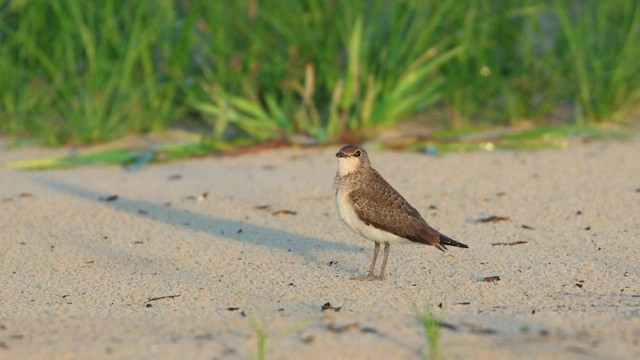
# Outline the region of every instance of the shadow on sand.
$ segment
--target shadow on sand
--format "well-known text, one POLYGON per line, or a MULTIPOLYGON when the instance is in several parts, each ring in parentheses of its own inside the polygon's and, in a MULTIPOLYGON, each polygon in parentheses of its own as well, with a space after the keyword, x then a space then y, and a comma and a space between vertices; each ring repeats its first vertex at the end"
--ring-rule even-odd
POLYGON ((328 251, 332 250, 357 252, 362 248, 352 245, 335 243, 319 238, 302 235, 282 230, 270 228, 242 221, 205 216, 201 214, 194 213, 182 208, 176 208, 142 200, 136 200, 119 197, 116 201, 104 202, 99 199, 112 195, 91 190, 72 184, 50 179, 43 179, 38 182, 56 191, 93 201, 102 206, 109 206, 117 210, 174 226, 183 227, 236 241, 240 241, 257 245, 289 250, 310 260, 314 259, 313 253, 319 251, 328 251))

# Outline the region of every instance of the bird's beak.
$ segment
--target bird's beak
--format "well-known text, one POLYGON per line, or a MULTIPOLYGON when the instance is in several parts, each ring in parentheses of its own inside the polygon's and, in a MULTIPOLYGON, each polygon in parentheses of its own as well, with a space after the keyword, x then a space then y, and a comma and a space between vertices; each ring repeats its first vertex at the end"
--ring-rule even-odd
POLYGON ((346 156, 342 151, 338 151, 340 152, 336 153, 336 157, 341 158, 346 157, 346 156))

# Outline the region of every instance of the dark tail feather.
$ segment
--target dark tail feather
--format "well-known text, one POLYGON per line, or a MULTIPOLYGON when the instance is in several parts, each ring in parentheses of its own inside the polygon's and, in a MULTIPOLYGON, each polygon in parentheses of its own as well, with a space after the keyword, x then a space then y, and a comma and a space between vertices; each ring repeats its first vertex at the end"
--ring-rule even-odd
POLYGON ((469 247, 465 244, 461 243, 446 236, 447 235, 440 234, 439 237, 440 242, 439 245, 446 249, 445 245, 458 247, 463 248, 467 248, 469 247))

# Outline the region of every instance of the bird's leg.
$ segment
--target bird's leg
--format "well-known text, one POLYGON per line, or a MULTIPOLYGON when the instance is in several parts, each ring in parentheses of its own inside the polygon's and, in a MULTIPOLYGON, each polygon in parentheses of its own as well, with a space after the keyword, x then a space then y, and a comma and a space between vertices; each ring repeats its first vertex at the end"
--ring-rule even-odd
POLYGON ((385 275, 385 270, 389 253, 390 249, 390 245, 389 242, 384 242, 385 245, 384 250, 384 256, 382 265, 379 277, 378 278, 379 280, 383 280, 385 275))
POLYGON ((380 244, 377 242, 375 242, 374 254, 370 266, 369 270, 365 278, 365 279, 370 280, 375 279, 374 273, 375 265, 380 248, 380 244))

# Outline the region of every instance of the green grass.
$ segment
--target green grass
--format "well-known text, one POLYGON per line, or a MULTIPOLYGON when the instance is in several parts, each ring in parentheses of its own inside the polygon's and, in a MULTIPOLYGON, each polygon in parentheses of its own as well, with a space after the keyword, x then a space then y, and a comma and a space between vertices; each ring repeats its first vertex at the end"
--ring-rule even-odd
POLYGON ((562 40, 556 49, 564 48, 564 68, 565 75, 572 86, 572 91, 577 94, 575 100, 580 106, 580 117, 597 120, 620 120, 632 107, 637 107, 640 96, 640 88, 638 84, 640 77, 637 67, 640 51, 640 42, 638 38, 640 27, 640 6, 639 2, 615 1, 614 6, 605 2, 595 1, 576 2, 564 1, 556 4, 553 8, 560 25, 562 40), (581 16, 575 16, 580 12, 585 14, 581 16), (603 36, 594 36, 595 32, 603 36))
MULTIPOLYGON (((366 2, 316 2, 280 1, 260 9, 260 16, 265 20, 252 23, 250 16, 240 28, 247 27, 260 34, 265 34, 264 38, 249 38, 245 54, 238 53, 230 57, 241 59, 245 68, 236 76, 247 79, 247 83, 237 84, 235 80, 227 79, 228 74, 226 70, 208 75, 204 85, 206 97, 192 105, 214 124, 214 140, 222 140, 230 127, 260 141, 282 138, 293 139, 297 135, 302 135, 320 142, 326 142, 345 132, 370 129, 379 126, 388 126, 436 102, 444 79, 436 70, 462 50, 439 38, 434 19, 441 16, 447 8, 420 2, 377 2, 372 6, 366 2), (257 67, 261 70, 248 80, 246 72, 257 67), (428 16, 416 16, 415 11, 428 16)), ((221 44, 222 49, 211 48, 213 54, 229 51, 233 53, 232 44, 221 44)), ((211 18, 218 16, 216 11, 211 11, 211 18)))
POLYGON ((426 308, 423 313, 419 314, 418 319, 424 331, 428 346, 428 351, 425 355, 425 358, 435 360, 441 359, 440 344, 441 326, 440 321, 433 313, 429 308, 426 308))
MULTIPOLYGON (((578 139, 612 139, 625 140, 639 133, 585 126, 567 126, 563 127, 541 127, 513 132, 512 131, 496 136, 492 129, 485 127, 467 127, 456 130, 435 131, 430 139, 415 138, 408 136, 404 138, 402 143, 389 143, 385 146, 432 154, 443 152, 489 151, 501 149, 524 151, 544 149, 565 149, 570 141, 578 139), (482 139, 485 131, 491 131, 490 139, 482 139)), ((136 171, 150 163, 171 161, 207 155, 217 151, 231 150, 233 146, 245 145, 240 142, 234 142, 230 145, 225 143, 212 144, 200 141, 187 143, 183 145, 165 145, 147 149, 135 148, 120 148, 116 150, 86 150, 70 156, 37 158, 9 162, 5 165, 10 168, 34 171, 97 165, 122 165, 129 171, 136 171)))
POLYGON ((250 319, 252 327, 253 328, 257 338, 256 341, 256 349, 255 360, 266 360, 268 353, 268 348, 269 332, 267 331, 265 326, 262 322, 251 316, 250 315, 250 319))
POLYGON ((31 134, 52 145, 67 143, 86 144, 116 139, 130 132, 144 132, 158 129, 168 123, 168 115, 175 111, 175 90, 164 85, 165 79, 154 56, 168 31, 163 28, 163 12, 150 2, 130 2, 115 0, 104 0, 98 5, 86 2, 68 1, 10 2, 2 11, 0 26, 2 45, 0 49, 0 69, 3 73, 0 95, 2 102, 2 130, 16 136, 31 134))
POLYGON ((167 146, 156 149, 127 149, 96 151, 92 151, 85 153, 68 156, 37 158, 8 162, 6 166, 10 168, 35 171, 38 170, 46 170, 70 168, 82 166, 95 165, 118 165, 125 166, 130 171, 136 171, 149 163, 156 162, 165 162, 206 155, 213 153, 214 149, 202 143, 194 143, 194 144, 175 146, 167 146))
POLYGON ((277 343, 285 337, 291 334, 299 331, 309 324, 306 322, 297 323, 290 327, 275 333, 269 330, 267 325, 264 324, 266 320, 256 317, 252 311, 247 309, 251 308, 245 305, 246 310, 246 315, 249 320, 256 337, 256 347, 254 356, 250 356, 257 360, 264 360, 268 358, 270 352, 277 343))
POLYGON ((629 120, 640 105, 640 4, 634 0, 485 1, 481 0, 330 1, 298 0, 159 0, 155 1, 107 0, 92 2, 66 0, 14 1, 0 4, 0 133, 9 135, 17 145, 30 139, 47 145, 86 144, 109 141, 130 133, 143 133, 194 122, 202 129, 204 144, 217 148, 239 143, 257 143, 276 139, 294 143, 330 143, 346 136, 366 139, 406 118, 422 114, 445 129, 532 123, 541 127, 551 122, 579 126, 604 122, 639 122, 637 118, 629 120))
POLYGON ((596 126, 580 125, 556 127, 540 126, 529 129, 524 128, 518 131, 508 127, 504 133, 498 135, 495 129, 483 127, 467 127, 455 130, 434 131, 433 138, 426 140, 419 140, 407 144, 408 148, 418 151, 424 151, 425 147, 429 152, 491 151, 501 149, 521 151, 544 149, 565 149, 571 141, 579 140, 606 139, 626 140, 635 135, 639 135, 638 131, 634 131, 615 129, 609 129, 596 126), (487 136, 482 135, 488 132, 487 136))

